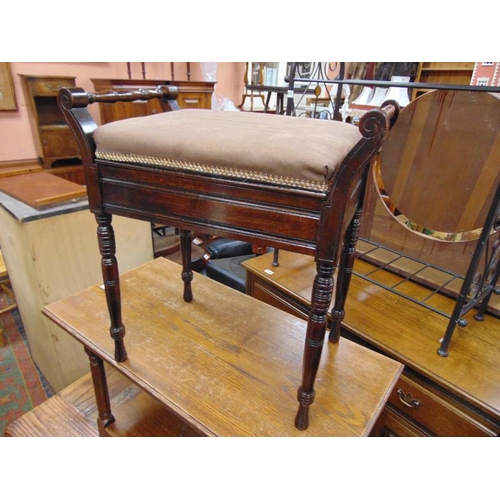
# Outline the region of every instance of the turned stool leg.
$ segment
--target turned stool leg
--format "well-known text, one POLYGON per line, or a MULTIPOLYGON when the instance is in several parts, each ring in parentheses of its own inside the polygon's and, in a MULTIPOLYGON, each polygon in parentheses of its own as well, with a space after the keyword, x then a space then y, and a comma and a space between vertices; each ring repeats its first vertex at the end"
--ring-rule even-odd
POLYGON ((300 430, 306 430, 309 424, 309 407, 313 403, 315 395, 314 384, 318 369, 325 337, 327 322, 327 315, 330 305, 333 293, 334 280, 333 279, 334 267, 332 263, 317 263, 317 273, 313 287, 311 303, 311 311, 309 317, 304 350, 302 382, 298 392, 299 409, 295 421, 296 427, 300 430))
POLYGON ((182 230, 180 232, 180 241, 182 260, 182 279, 184 283, 184 292, 183 297, 186 302, 191 302, 193 298, 192 291, 191 283, 193 278, 193 273, 191 269, 192 237, 192 231, 182 230))
POLYGON ((91 351, 85 348, 85 351, 89 357, 92 377, 98 412, 98 418, 97 423, 100 436, 106 436, 104 429, 116 420, 112 414, 105 370, 103 360, 97 356, 91 351))
POLYGON ((361 222, 362 209, 358 208, 346 232, 344 239, 344 243, 340 260, 336 289, 335 300, 334 306, 331 312, 332 324, 329 339, 330 342, 335 343, 339 342, 341 331, 341 325, 345 315, 345 304, 351 280, 355 257, 355 250, 359 235, 359 230, 361 222))
POLYGON ((97 214, 96 218, 98 225, 98 240, 101 257, 101 264, 106 296, 107 304, 111 320, 110 333, 115 342, 115 360, 121 362, 127 360, 127 355, 123 339, 125 335, 125 328, 122 322, 121 315, 121 299, 119 277, 118 264, 115 256, 116 250, 114 232, 111 223, 111 215, 105 214, 97 214))

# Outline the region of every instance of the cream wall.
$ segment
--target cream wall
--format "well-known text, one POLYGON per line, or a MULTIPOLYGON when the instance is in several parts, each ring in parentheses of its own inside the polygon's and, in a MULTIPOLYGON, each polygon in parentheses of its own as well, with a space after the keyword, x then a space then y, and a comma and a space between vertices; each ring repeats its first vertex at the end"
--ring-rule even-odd
MULTIPOLYGON (((61 63, 51 62, 10 62, 18 109, 14 111, 0 111, 0 163, 18 160, 31 160, 37 157, 34 141, 29 123, 28 114, 21 86, 19 74, 42 75, 71 76, 76 78, 76 85, 85 89, 93 90, 91 78, 128 78, 127 62, 105 62, 101 63, 91 62, 82 63, 68 62, 61 63)), ((243 90, 245 63, 241 62, 217 62, 217 74, 216 95, 231 100, 236 106, 240 103, 243 90)), ((146 79, 171 79, 171 62, 146 62, 146 79)), ((186 63, 182 62, 174 62, 175 79, 186 80, 186 63)), ((200 63, 191 62, 191 81, 198 81, 203 80, 200 63)), ((135 79, 142 79, 141 63, 135 61, 131 66, 131 76, 135 79)), ((93 111, 94 119, 99 120, 98 111, 93 111)))

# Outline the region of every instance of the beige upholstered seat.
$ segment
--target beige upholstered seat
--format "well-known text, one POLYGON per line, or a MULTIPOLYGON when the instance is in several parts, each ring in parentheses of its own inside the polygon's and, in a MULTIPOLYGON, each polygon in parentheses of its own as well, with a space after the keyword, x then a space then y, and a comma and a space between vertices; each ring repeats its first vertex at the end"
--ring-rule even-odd
POLYGON ((228 112, 192 109, 186 109, 171 113, 166 113, 114 122, 99 127, 93 135, 97 146, 96 157, 102 160, 149 165, 224 177, 250 180, 289 187, 295 187, 320 192, 326 191, 328 182, 337 168, 361 137, 358 127, 339 122, 320 120, 304 120, 278 115, 228 112))

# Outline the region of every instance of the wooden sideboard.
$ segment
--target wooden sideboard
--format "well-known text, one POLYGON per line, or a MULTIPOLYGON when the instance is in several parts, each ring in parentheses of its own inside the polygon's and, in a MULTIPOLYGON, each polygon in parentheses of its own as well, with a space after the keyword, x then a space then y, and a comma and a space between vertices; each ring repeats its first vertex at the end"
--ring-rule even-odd
MULTIPOLYGON (((468 314, 469 326, 457 330, 450 346, 449 357, 439 357, 436 352, 447 325, 447 318, 364 279, 361 275, 366 275, 376 269, 369 263, 357 259, 347 300, 342 342, 349 339, 399 361, 405 365, 404 371, 393 391, 382 417, 377 424, 374 434, 382 436, 498 436, 500 431, 500 321, 488 315, 482 323, 472 319, 473 311, 468 314)), ((312 257, 281 251, 279 255, 279 267, 272 266, 273 254, 266 254, 244 262, 247 273, 247 294, 274 306, 303 318, 308 315, 312 279, 316 273, 312 257)), ((441 309, 451 311, 453 300, 444 296, 436 296, 433 300, 441 309)), ((431 292, 421 285, 407 282, 408 291, 416 295, 431 292)), ((379 279, 388 282, 395 276, 388 271, 379 270, 379 279)), ((363 373, 363 366, 358 366, 359 372, 363 373)))
MULTIPOLYGON (((100 79, 91 79, 96 92, 111 90, 125 90, 154 89, 160 85, 172 85, 178 88, 178 97, 177 102, 181 108, 190 108, 211 109, 212 102, 212 98, 215 82, 178 81, 168 80, 100 79)), ((148 101, 122 102, 115 104, 100 103, 100 108, 101 120, 102 124, 131 117, 145 116, 163 112, 157 99, 148 101)))

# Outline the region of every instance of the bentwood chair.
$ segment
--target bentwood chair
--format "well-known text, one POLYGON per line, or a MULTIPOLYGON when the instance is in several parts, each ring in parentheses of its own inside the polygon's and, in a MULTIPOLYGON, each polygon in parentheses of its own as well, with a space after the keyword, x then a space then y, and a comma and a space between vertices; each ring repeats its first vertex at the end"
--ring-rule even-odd
POLYGON ((356 243, 365 184, 370 161, 383 142, 391 119, 399 111, 395 101, 366 114, 358 127, 335 121, 310 120, 266 114, 186 109, 114 122, 97 127, 86 108, 89 103, 158 98, 171 102, 176 98, 176 88, 160 87, 155 91, 92 94, 80 88, 60 90, 59 104, 80 146, 84 164, 90 209, 96 216, 104 281, 111 322, 110 333, 115 342, 115 359, 120 362, 127 358, 121 313, 119 277, 112 224, 113 214, 162 223, 181 228, 181 243, 183 258, 184 299, 191 302, 190 231, 199 231, 315 256, 317 266, 304 349, 302 382, 298 392, 299 409, 295 421, 297 429, 307 429, 309 408, 315 398, 314 384, 324 341, 328 313, 334 289, 333 274, 340 261, 339 275, 333 318, 339 330, 349 282, 350 264, 356 243))

